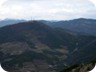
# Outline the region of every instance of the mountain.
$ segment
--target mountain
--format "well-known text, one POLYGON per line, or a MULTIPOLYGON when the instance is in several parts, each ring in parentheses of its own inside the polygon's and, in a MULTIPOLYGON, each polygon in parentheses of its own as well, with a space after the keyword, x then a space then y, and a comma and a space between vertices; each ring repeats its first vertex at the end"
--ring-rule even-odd
POLYGON ((88 19, 80 18, 78 19, 71 20, 63 21, 54 21, 56 22, 52 21, 43 21, 44 23, 52 27, 59 28, 67 29, 68 30, 79 33, 79 34, 92 35, 96 36, 96 20, 94 19, 88 19))
POLYGON ((0 20, 0 27, 2 27, 8 25, 15 24, 21 22, 25 22, 25 20, 21 20, 9 19, 3 19, 5 20, 0 20))
POLYGON ((0 59, 1 65, 6 71, 13 72, 27 72, 27 71, 31 72, 35 71, 33 72, 55 72, 72 65, 82 63, 86 63, 96 59, 96 55, 95 57, 96 51, 96 37, 94 36, 79 35, 79 34, 72 31, 65 30, 60 28, 53 28, 40 21, 29 21, 27 22, 21 22, 19 23, 6 26, 0 28, 0 59))

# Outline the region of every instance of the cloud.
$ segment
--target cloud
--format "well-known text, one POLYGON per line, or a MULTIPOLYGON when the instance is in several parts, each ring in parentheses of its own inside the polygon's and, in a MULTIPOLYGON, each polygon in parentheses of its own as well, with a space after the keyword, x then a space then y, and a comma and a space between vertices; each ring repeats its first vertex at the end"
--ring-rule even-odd
POLYGON ((90 0, 95 6, 96 6, 96 0, 90 0))
POLYGON ((33 19, 40 19, 55 20, 60 20, 77 18, 81 17, 90 18, 96 18, 94 15, 96 15, 95 12, 96 12, 95 8, 96 9, 94 5, 91 1, 87 0, 70 0, 72 1, 68 0, 5 0, 4 2, 0 2, 3 4, 0 4, 1 5, 0 12, 1 19, 4 18, 16 18, 31 19, 29 18, 33 17, 33 19))
POLYGON ((0 0, 0 6, 6 1, 8 0, 0 0))

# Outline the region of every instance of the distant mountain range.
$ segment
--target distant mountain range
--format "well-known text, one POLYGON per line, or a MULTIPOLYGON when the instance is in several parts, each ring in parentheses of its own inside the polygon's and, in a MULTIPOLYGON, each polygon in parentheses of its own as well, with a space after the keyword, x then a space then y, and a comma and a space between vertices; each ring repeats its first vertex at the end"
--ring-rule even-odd
MULTIPOLYGON (((63 28, 63 29, 71 31, 76 32, 80 34, 91 35, 95 35, 96 37, 96 20, 94 19, 88 19, 80 18, 78 19, 71 20, 59 21, 51 21, 41 20, 42 23, 43 21, 43 23, 48 25, 54 28, 63 28)), ((8 25, 15 24, 20 22, 24 22, 27 20, 22 20, 8 19, 4 19, 6 20, 1 20, 0 23, 0 27, 7 26, 8 25)))
MULTIPOLYGON (((53 22, 47 21, 28 21, 26 22, 21 22, 14 24, 5 26, 0 28, 0 58, 1 66, 6 70, 10 72, 28 72, 26 71, 35 72, 54 72, 59 71, 62 69, 66 69, 66 68, 71 66, 75 64, 84 64, 92 61, 96 59, 96 36, 95 36, 91 34, 81 34, 81 32, 76 32, 69 29, 68 30, 62 27, 62 28, 58 26, 59 27, 55 27, 55 25, 52 26, 49 24, 55 23, 53 22)), ((79 23, 77 18, 76 22, 77 21, 79 23)), ((56 23, 54 24, 58 23, 59 22, 55 22, 56 23)), ((70 21, 69 22, 70 24, 70 21)))
POLYGON ((8 25, 15 24, 21 22, 25 22, 25 20, 21 20, 9 19, 3 19, 5 20, 1 20, 0 23, 0 27, 2 27, 8 25))
POLYGON ((50 21, 43 21, 44 23, 54 28, 61 28, 71 31, 76 32, 80 34, 91 35, 95 35, 96 37, 96 20, 94 19, 89 19, 79 18, 81 19, 77 19, 65 21, 58 21, 54 22, 50 21))

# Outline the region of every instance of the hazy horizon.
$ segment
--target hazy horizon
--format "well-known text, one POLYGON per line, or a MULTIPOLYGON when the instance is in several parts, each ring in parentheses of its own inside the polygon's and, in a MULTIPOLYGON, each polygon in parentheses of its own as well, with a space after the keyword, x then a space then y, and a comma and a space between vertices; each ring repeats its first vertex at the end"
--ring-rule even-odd
POLYGON ((3 21, 10 20, 23 20, 28 21, 32 20, 35 21, 33 20, 40 21, 40 20, 43 21, 41 20, 48 21, 68 21, 78 19, 89 19, 96 20, 95 18, 76 18, 70 19, 66 19, 62 20, 64 19, 60 20, 53 20, 49 19, 51 20, 43 19, 31 19, 33 18, 27 19, 25 19, 21 18, 23 19, 16 18, 18 19, 14 18, 6 18, 4 19, 0 19, 0 21, 1 21, 5 20, 3 21))

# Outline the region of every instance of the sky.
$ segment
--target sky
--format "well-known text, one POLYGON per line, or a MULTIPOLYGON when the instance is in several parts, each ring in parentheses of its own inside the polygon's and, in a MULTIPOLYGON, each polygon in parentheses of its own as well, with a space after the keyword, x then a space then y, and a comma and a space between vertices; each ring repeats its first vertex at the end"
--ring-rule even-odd
POLYGON ((67 20, 77 18, 89 18, 96 19, 96 0, 0 0, 0 19, 4 19, 8 18, 15 19, 24 19, 31 20, 29 19, 42 20, 67 20))

